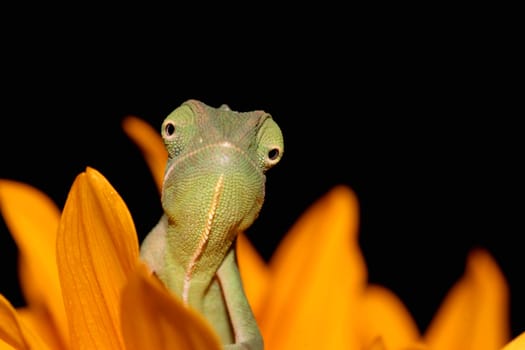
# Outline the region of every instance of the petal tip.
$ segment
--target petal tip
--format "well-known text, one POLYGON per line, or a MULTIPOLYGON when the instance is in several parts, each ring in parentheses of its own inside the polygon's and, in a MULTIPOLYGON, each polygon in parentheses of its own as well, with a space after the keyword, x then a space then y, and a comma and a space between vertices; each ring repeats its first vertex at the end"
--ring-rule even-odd
POLYGON ((341 203, 345 203, 348 207, 356 208, 358 205, 358 200, 357 195, 352 188, 344 184, 340 184, 333 187, 328 193, 328 197, 332 200, 337 201, 341 203))
POLYGON ((141 119, 136 116, 132 115, 128 115, 124 117, 123 117, 121 121, 121 125, 123 129, 126 133, 130 133, 134 128, 139 126, 143 123, 144 123, 141 119))

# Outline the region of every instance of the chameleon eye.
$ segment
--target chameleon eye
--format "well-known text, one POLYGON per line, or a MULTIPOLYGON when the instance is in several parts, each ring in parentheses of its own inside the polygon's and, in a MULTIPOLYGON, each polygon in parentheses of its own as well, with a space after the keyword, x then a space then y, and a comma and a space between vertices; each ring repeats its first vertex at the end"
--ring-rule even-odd
POLYGON ((278 159, 280 152, 281 151, 277 148, 273 148, 268 151, 268 158, 270 161, 274 161, 278 159))
POLYGON ((268 170, 280 161, 283 155, 284 149, 282 133, 279 127, 272 118, 266 118, 258 131, 258 155, 261 167, 263 171, 268 170))
POLYGON ((272 146, 274 147, 269 148, 266 155, 265 164, 266 169, 267 169, 279 162, 282 154, 282 152, 281 148, 277 146, 272 146))
POLYGON ((170 122, 165 125, 164 130, 167 137, 174 135, 176 129, 174 124, 171 122, 170 122))

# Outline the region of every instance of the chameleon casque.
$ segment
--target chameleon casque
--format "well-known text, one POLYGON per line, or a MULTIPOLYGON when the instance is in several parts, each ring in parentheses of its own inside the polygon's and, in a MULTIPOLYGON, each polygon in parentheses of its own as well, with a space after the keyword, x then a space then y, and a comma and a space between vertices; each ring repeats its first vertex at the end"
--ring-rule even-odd
POLYGON ((281 160, 284 149, 282 131, 269 114, 263 111, 239 112, 233 111, 226 105, 214 108, 195 100, 188 100, 168 115, 162 124, 161 132, 168 154, 161 197, 161 201, 164 212, 159 222, 150 232, 141 244, 140 254, 142 259, 169 289, 181 298, 184 303, 202 313, 218 333, 226 349, 263 349, 263 341, 244 292, 237 265, 234 242, 239 232, 246 230, 254 221, 260 212, 265 196, 265 172, 281 160))

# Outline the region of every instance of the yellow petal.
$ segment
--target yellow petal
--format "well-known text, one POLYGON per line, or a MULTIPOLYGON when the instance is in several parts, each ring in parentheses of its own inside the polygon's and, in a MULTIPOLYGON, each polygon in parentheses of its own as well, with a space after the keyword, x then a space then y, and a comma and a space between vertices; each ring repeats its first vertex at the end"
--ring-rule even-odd
POLYGON ((65 313, 55 257, 56 253, 56 236, 60 215, 58 208, 47 196, 38 190, 25 184, 6 180, 0 180, 0 207, 2 214, 19 250, 19 271, 21 284, 25 299, 30 308, 48 313, 54 326, 58 329, 64 343, 68 334, 67 322, 65 313))
POLYGON ((521 350, 525 349, 525 332, 523 332, 502 348, 501 350, 521 350))
POLYGON ((357 330, 359 299, 364 289, 366 281, 366 270, 362 256, 358 246, 358 204, 354 193, 347 187, 339 186, 332 190, 308 210, 298 221, 284 238, 270 261, 272 277, 272 293, 268 297, 261 319, 261 330, 268 349, 356 349, 360 348, 357 330))
POLYGON ((18 349, 14 347, 13 347, 7 343, 6 343, 2 340, 0 338, 0 350, 20 350, 18 349))
POLYGON ((0 340, 8 344, 17 349, 29 349, 28 345, 25 340, 19 323, 16 314, 16 312, 10 303, 0 294, 0 340))
POLYGON ((433 350, 425 344, 423 343, 417 342, 410 345, 399 348, 397 349, 400 350, 433 350))
POLYGON ((0 349, 8 349, 11 347, 18 350, 28 349, 41 350, 48 350, 50 349, 40 337, 22 321, 19 318, 16 311, 8 301, 0 293, 0 349))
POLYGON ((453 286, 425 333, 425 341, 433 349, 468 350, 494 350, 499 349, 508 342, 510 329, 509 322, 508 288, 504 276, 489 253, 481 249, 476 249, 469 254, 466 271, 463 277, 453 286))
MULTIPOLYGON (((16 308, 17 314, 20 321, 25 324, 37 334, 47 344, 50 349, 57 350, 66 348, 63 341, 64 337, 65 336, 57 334, 57 330, 50 316, 45 309, 39 308, 16 308)), ((63 303, 61 299, 59 303, 63 303)))
POLYGON ((365 346, 365 350, 387 350, 387 348, 384 343, 383 339, 380 337, 374 337, 371 342, 369 344, 371 345, 365 346))
POLYGON ((378 336, 377 335, 369 344, 369 345, 364 347, 365 350, 431 350, 426 345, 418 342, 407 345, 400 347, 394 347, 386 346, 384 341, 382 337, 378 336))
POLYGON ((154 129, 151 125, 136 117, 132 116, 128 116, 123 121, 123 128, 125 132, 140 149, 148 165, 153 177, 159 191, 161 191, 163 178, 168 155, 159 132, 154 129))
POLYGON ((244 233, 240 233, 237 239, 237 258, 241 277, 243 285, 247 298, 256 318, 259 320, 269 286, 270 282, 270 274, 269 269, 265 262, 250 242, 244 233))
POLYGON ((418 328, 412 317, 400 299, 389 290, 383 287, 369 284, 362 300, 361 313, 362 319, 360 323, 360 331, 363 337, 362 344, 368 344, 379 335, 382 339, 387 349, 400 349, 419 340, 420 336, 418 328))
POLYGON ((144 265, 140 264, 135 273, 131 275, 128 283, 123 290, 122 301, 122 328, 127 350, 134 350, 153 349, 157 350, 186 349, 201 349, 206 350, 221 349, 219 338, 201 315, 186 307, 180 302, 156 279, 148 273, 144 265))
POLYGON ((79 349, 122 349, 123 345, 120 330, 120 293, 138 258, 138 244, 134 224, 125 203, 103 176, 94 169, 89 168, 77 177, 68 196, 59 226, 57 240, 57 261, 67 315, 70 322, 71 342, 79 349))

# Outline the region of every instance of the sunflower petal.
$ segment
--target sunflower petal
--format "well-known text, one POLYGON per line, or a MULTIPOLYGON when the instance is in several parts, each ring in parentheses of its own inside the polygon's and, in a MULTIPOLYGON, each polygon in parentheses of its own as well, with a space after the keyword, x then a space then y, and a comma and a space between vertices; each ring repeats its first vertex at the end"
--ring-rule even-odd
POLYGON ((369 344, 369 345, 364 348, 366 350, 387 350, 387 348, 384 343, 383 339, 380 337, 376 337, 375 336, 369 344))
POLYGON ((272 292, 267 299, 264 312, 261 316, 261 330, 268 349, 285 349, 298 348, 355 349, 360 348, 357 330, 359 299, 364 290, 366 279, 366 268, 358 244, 358 203, 354 194, 348 187, 338 186, 311 207, 298 221, 284 238, 270 261, 272 277, 272 292))
POLYGON ((500 349, 508 340, 510 330, 508 312, 509 302, 508 287, 504 276, 489 253, 481 249, 475 249, 469 255, 465 275, 453 286, 425 333, 425 341, 433 349, 484 350, 500 349))
POLYGON ((163 177, 168 155, 160 135, 151 125, 136 117, 132 116, 128 116, 123 121, 122 125, 125 132, 130 138, 140 149, 148 165, 153 177, 159 191, 161 191, 163 177))
POLYGON ((201 349, 206 350, 221 349, 219 338, 201 315, 186 307, 173 296, 164 286, 149 273, 143 264, 139 264, 135 273, 131 275, 122 295, 121 320, 124 338, 127 350, 160 349, 201 349))
POLYGON ((16 314, 16 312, 10 303, 0 293, 0 340, 13 347, 17 349, 29 349, 28 345, 25 340, 19 323, 16 314))
POLYGON ((20 348, 17 348, 13 347, 7 343, 0 339, 0 350, 20 350, 20 348))
POLYGON ((367 344, 364 348, 366 350, 431 350, 427 345, 419 342, 412 343, 407 346, 399 347, 387 347, 382 337, 378 336, 374 338, 373 337, 368 346, 367 344))
POLYGON ((363 318, 360 323, 360 332, 363 338, 362 343, 365 344, 371 343, 377 336, 381 336, 386 348, 391 349, 400 349, 419 340, 420 336, 418 328, 412 317, 399 298, 389 290, 383 287, 375 285, 368 285, 362 301, 362 308, 360 313, 363 318))
POLYGON ((45 309, 25 308, 18 308, 16 309, 19 320, 32 330, 52 349, 57 350, 66 348, 63 342, 64 335, 57 334, 57 330, 50 316, 45 309))
POLYGON ((270 282, 270 273, 268 267, 244 233, 239 233, 237 240, 237 256, 240 273, 243 285, 247 298, 256 318, 260 316, 265 298, 270 282))
POLYGON ((19 318, 16 311, 10 303, 0 293, 0 349, 8 349, 13 348, 19 350, 29 349, 48 350, 50 349, 42 339, 19 318))
POLYGON ((398 350, 435 350, 433 349, 432 349, 425 344, 420 342, 415 342, 417 343, 410 344, 409 346, 401 347, 403 348, 398 348, 398 350))
POLYGON ((501 350, 521 350, 525 349, 525 332, 523 332, 503 347, 501 350))
POLYGON ((70 323, 71 339, 72 344, 77 344, 80 349, 118 349, 123 347, 120 329, 120 293, 138 258, 138 244, 134 224, 125 203, 102 175, 94 169, 88 168, 86 172, 79 175, 76 179, 67 198, 58 231, 57 242, 57 260, 67 314, 70 323))
POLYGON ((62 299, 62 295, 55 258, 56 254, 56 234, 60 217, 59 210, 49 197, 35 188, 22 183, 6 180, 0 180, 0 209, 8 227, 19 249, 19 271, 22 288, 26 303, 33 309, 49 313, 52 322, 62 337, 67 337, 68 333, 66 316, 62 299))

